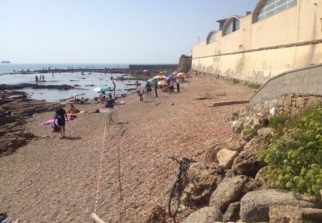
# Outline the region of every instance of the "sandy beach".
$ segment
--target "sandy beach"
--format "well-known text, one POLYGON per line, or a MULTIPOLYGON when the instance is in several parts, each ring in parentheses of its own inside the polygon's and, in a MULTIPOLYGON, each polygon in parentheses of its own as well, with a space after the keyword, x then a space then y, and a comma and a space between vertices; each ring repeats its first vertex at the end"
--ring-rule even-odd
POLYGON ((201 161, 206 141, 214 139, 220 142, 228 139, 232 133, 227 121, 233 112, 241 111, 245 105, 234 105, 218 107, 207 107, 212 102, 230 100, 247 100, 253 92, 246 86, 229 82, 206 75, 192 78, 186 83, 181 85, 181 92, 173 94, 159 92, 159 98, 145 98, 145 102, 140 103, 137 95, 129 96, 124 100, 126 104, 117 106, 116 112, 119 124, 105 126, 106 113, 92 113, 99 106, 95 104, 77 105, 79 109, 88 112, 80 115, 74 120, 66 124, 66 132, 67 138, 62 140, 57 133, 52 133, 48 126, 42 126, 41 123, 51 117, 54 113, 44 113, 36 114, 28 121, 27 130, 39 137, 20 149, 15 153, 0 158, 0 201, 0 211, 8 213, 13 220, 19 218, 21 222, 89 222, 91 213, 95 211, 105 222, 142 222, 155 204, 163 204, 167 199, 166 194, 177 172, 177 165, 170 160, 168 156, 186 157, 201 161), (214 98, 210 100, 194 100, 195 97, 205 95, 214 98), (104 141, 104 128, 106 137, 104 141))

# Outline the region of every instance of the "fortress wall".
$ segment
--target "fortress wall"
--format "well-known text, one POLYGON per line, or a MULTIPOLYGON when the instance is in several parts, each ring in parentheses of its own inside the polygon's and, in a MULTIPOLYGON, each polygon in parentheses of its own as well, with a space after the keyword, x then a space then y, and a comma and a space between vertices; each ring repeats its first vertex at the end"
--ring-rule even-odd
POLYGON ((252 82, 260 83, 264 83, 271 78, 286 71, 309 66, 313 64, 318 64, 322 63, 322 43, 318 44, 293 47, 287 47, 242 53, 241 53, 218 56, 202 57, 204 58, 193 59, 192 64, 192 69, 197 71, 211 73, 252 82))
POLYGON ((232 33, 223 36, 221 31, 216 32, 216 41, 208 44, 204 41, 194 46, 192 50, 192 69, 202 72, 212 73, 248 81, 262 83, 275 76, 286 71, 322 63, 322 0, 298 0, 297 6, 277 14, 264 20, 253 23, 254 12, 250 15, 240 18, 240 29, 232 33))

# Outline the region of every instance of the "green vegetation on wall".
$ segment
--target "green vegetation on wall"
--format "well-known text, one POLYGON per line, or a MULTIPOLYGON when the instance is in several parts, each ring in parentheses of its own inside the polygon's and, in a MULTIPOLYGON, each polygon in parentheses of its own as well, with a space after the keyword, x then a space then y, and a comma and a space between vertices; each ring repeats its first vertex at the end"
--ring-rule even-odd
POLYGON ((284 189, 289 190, 303 194, 312 195, 318 195, 320 190, 322 189, 322 106, 312 106, 300 115, 291 119, 286 120, 285 116, 276 116, 271 121, 271 126, 277 129, 276 133, 268 144, 266 144, 259 157, 261 161, 265 161, 268 165, 268 169, 267 178, 268 182, 272 188, 284 189))

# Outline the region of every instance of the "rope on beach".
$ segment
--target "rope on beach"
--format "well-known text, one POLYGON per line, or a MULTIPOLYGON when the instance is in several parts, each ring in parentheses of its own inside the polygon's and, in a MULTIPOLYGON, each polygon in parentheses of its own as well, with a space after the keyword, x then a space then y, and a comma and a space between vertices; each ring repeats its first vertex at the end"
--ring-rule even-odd
POLYGON ((100 155, 100 160, 98 176, 96 188, 96 193, 94 207, 94 213, 96 213, 99 197, 100 185, 102 172, 102 168, 104 156, 105 141, 106 137, 107 123, 107 117, 105 117, 105 121, 103 137, 103 142, 100 155))
MULTIPOLYGON (((108 114, 105 118, 104 130, 102 142, 102 148, 100 154, 100 159, 98 175, 97 179, 96 192, 94 207, 94 211, 92 215, 96 215, 97 208, 99 199, 100 187, 102 177, 103 163, 105 155, 104 156, 105 142, 107 137, 110 137, 111 139, 115 139, 116 143, 114 145, 110 145, 111 147, 116 146, 117 150, 117 159, 118 165, 117 163, 118 171, 118 186, 120 198, 119 217, 119 222, 122 222, 122 216, 123 210, 122 212, 123 204, 123 197, 122 186, 121 165, 121 157, 120 148, 118 144, 119 140, 119 139, 114 137, 119 137, 121 138, 123 136, 127 129, 125 128, 123 123, 121 123, 121 127, 119 128, 115 134, 112 134, 107 124, 108 118, 108 114)), ((118 118, 116 115, 117 120, 118 122, 118 118)))

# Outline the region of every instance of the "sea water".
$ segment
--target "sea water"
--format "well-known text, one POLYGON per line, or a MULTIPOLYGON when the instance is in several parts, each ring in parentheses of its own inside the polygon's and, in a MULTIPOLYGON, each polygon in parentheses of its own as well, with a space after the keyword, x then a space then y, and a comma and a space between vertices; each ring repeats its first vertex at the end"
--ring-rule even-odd
MULTIPOLYGON (((11 74, 0 74, 0 84, 9 84, 9 85, 25 83, 31 83, 35 84, 35 76, 44 75, 45 82, 38 83, 41 85, 68 85, 75 86, 75 89, 68 90, 44 89, 31 89, 27 88, 17 90, 27 92, 29 98, 39 100, 45 100, 49 102, 57 102, 63 99, 71 98, 74 94, 83 93, 85 98, 93 98, 99 96, 98 92, 93 89, 106 85, 113 88, 111 77, 113 77, 116 84, 116 94, 129 93, 125 90, 128 88, 133 88, 134 81, 120 81, 116 80, 117 76, 123 74, 100 73, 90 72, 86 72, 82 73, 78 72, 66 72, 65 73, 61 73, 27 74, 23 74, 19 73, 11 74)), ((34 66, 24 66, 24 68, 18 65, 19 69, 29 69, 31 70, 42 69, 42 66, 38 65, 39 69, 34 66)), ((67 67, 56 67, 52 64, 48 66, 52 68, 64 68, 71 67, 71 65, 64 65, 67 67)), ((93 68, 103 68, 108 66, 101 65, 97 67, 97 65, 93 68)), ((86 68, 86 65, 81 66, 79 64, 78 67, 86 68)), ((1 67, 5 64, 1 64, 0 67, 1 67)), ((17 71, 17 65, 15 70, 17 71)), ((73 67, 76 68, 75 64, 73 67)))

